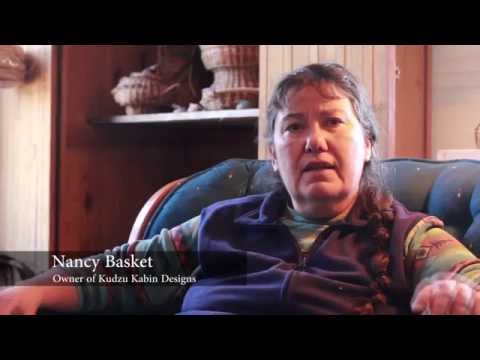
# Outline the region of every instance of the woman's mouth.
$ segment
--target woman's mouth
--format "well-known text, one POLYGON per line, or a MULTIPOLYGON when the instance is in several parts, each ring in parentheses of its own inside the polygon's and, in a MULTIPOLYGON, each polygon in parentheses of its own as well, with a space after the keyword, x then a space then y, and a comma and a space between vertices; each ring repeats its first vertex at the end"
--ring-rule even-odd
POLYGON ((309 162, 303 169, 303 173, 304 172, 316 171, 333 169, 336 167, 332 164, 327 162, 319 161, 309 162))

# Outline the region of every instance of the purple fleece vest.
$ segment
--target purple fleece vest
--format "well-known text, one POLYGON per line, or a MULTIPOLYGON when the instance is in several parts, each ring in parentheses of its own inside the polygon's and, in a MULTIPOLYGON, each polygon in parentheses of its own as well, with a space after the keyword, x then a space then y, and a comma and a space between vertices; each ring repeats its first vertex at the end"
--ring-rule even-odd
POLYGON ((182 307, 182 314, 353 314, 356 307, 370 307, 376 314, 395 314, 408 312, 411 291, 404 266, 404 241, 408 232, 426 214, 409 212, 399 202, 394 203, 395 216, 390 243, 390 275, 395 285, 388 294, 388 305, 374 305, 371 300, 378 292, 373 288, 374 280, 367 268, 369 262, 368 245, 362 237, 366 224, 365 220, 352 218, 347 222, 329 227, 319 236, 306 258, 301 257, 296 240, 279 220, 285 208, 288 197, 283 190, 270 193, 223 201, 204 209, 199 229, 198 256, 201 272, 195 284, 187 291, 182 307))

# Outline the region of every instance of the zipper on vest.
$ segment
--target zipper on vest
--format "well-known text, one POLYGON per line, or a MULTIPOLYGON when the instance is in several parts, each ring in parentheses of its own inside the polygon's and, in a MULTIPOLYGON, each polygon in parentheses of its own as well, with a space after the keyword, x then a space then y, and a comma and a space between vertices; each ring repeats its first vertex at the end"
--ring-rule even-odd
POLYGON ((296 266, 296 269, 300 271, 304 271, 307 267, 307 263, 312 253, 314 253, 320 244, 322 239, 326 238, 325 234, 330 231, 330 227, 323 231, 319 234, 310 248, 307 252, 303 252, 300 248, 296 239, 294 239, 298 255, 298 262, 296 266))
POLYGON ((314 248, 315 245, 319 239, 317 238, 314 243, 311 247, 309 251, 305 252, 299 250, 298 256, 299 255, 297 264, 296 269, 300 271, 304 271, 306 269, 308 260, 310 257, 310 256, 315 249, 316 247, 314 248))
POLYGON ((297 263, 296 269, 300 271, 304 271, 306 269, 306 265, 307 259, 309 253, 301 252, 300 252, 298 264, 297 263))
POLYGON ((296 250, 297 256, 297 263, 295 266, 295 270, 298 270, 303 271, 306 267, 306 261, 308 253, 302 251, 300 247, 296 238, 292 236, 290 232, 289 233, 289 234, 296 250))

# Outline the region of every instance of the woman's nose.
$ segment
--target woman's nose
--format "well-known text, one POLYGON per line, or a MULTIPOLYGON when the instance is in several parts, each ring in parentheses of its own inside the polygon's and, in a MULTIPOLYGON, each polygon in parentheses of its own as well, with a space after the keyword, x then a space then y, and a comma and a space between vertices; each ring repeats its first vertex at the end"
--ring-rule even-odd
POLYGON ((315 126, 309 130, 306 140, 305 147, 305 151, 314 153, 326 151, 328 150, 328 147, 325 134, 323 130, 316 126, 315 126))

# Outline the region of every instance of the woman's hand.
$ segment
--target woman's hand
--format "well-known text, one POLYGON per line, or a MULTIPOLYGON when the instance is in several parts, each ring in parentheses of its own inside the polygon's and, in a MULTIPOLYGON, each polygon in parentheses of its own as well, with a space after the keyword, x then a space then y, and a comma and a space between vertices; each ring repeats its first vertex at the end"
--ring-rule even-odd
POLYGON ((453 276, 443 277, 437 276, 421 282, 417 287, 411 303, 412 312, 424 315, 471 315, 473 314, 480 315, 480 292, 471 282, 464 278, 457 275, 453 276))
POLYGON ((80 298, 78 290, 75 286, 63 286, 55 285, 50 282, 51 273, 46 272, 23 282, 19 286, 0 288, 0 315, 33 315, 38 313, 39 309, 50 310, 56 312, 75 312, 79 310, 80 306, 80 298))
POLYGON ((11 287, 0 290, 0 315, 34 315, 37 313, 42 301, 44 289, 42 286, 17 286, 15 287, 11 287))

